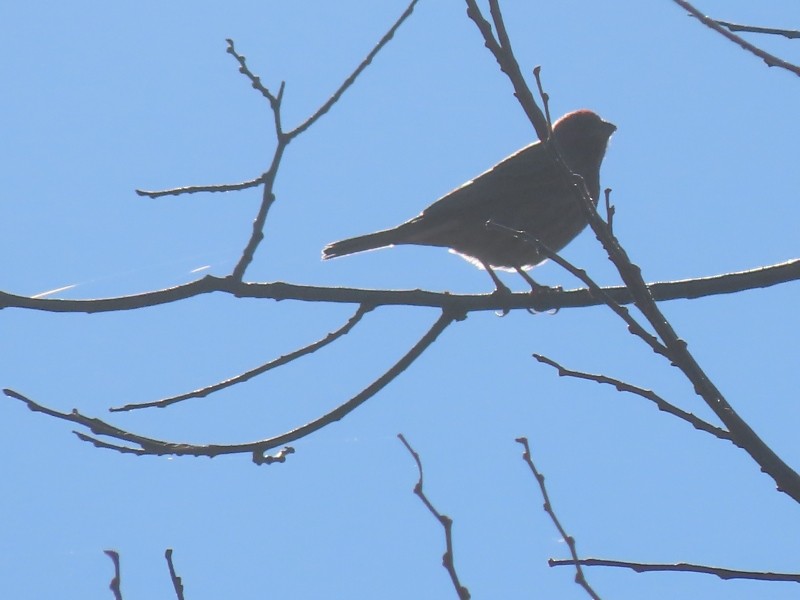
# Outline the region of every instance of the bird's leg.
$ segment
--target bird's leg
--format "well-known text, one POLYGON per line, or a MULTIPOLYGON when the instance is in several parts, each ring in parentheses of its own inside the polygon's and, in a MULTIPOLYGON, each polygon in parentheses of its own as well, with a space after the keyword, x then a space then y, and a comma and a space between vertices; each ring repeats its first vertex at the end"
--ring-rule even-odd
POLYGON ((511 295, 512 293, 510 289, 502 282, 491 267, 486 263, 482 261, 481 263, 494 282, 496 289, 494 293, 504 295, 511 295))
POLYGON ((538 283, 520 267, 515 267, 516 272, 530 285, 533 293, 537 292, 538 290, 542 290, 549 289, 549 287, 542 285, 538 283))
MULTIPOLYGON (((486 271, 490 275, 497 289, 491 295, 503 298, 509 298, 512 294, 511 290, 502 282, 491 267, 486 262, 480 261, 486 271)), ((496 311, 496 314, 501 317, 505 316, 510 312, 510 308, 505 308, 500 311, 496 311)))

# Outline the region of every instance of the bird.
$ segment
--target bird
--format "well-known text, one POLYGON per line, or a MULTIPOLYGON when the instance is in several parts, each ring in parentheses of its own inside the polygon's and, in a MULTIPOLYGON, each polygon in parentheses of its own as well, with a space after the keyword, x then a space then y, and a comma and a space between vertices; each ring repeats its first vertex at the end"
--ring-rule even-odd
POLYGON ((595 207, 598 201, 600 185, 600 169, 610 137, 617 130, 615 125, 602 119, 594 111, 583 109, 566 114, 553 124, 550 140, 531 143, 501 161, 486 171, 440 198, 415 217, 393 228, 330 243, 323 250, 323 260, 375 249, 400 245, 423 245, 447 248, 488 272, 496 287, 496 292, 510 292, 495 273, 495 269, 518 272, 535 290, 540 286, 525 272, 547 259, 537 245, 509 233, 508 229, 521 232, 537 239, 548 248, 559 252, 585 228, 587 221, 572 183, 558 164, 548 145, 552 140, 569 169, 583 178, 595 207), (489 221, 500 227, 487 227, 489 221))

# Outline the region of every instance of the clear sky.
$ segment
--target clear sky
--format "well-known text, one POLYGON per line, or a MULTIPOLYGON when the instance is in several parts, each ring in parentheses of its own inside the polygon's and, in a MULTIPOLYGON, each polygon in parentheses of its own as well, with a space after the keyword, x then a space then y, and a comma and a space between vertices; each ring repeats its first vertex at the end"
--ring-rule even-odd
MULTIPOLYGON (((0 501, 0 596, 7 598, 110 598, 111 563, 102 550, 121 552, 125 598, 173 598, 163 554, 170 547, 189 598, 406 599, 456 597, 441 563, 443 532, 412 492, 417 470, 395 435, 402 431, 424 459, 427 491, 439 510, 453 517, 457 570, 475 598, 585 598, 568 567, 548 568, 548 557, 567 557, 568 549, 541 509, 542 500, 513 438, 527 435, 560 517, 584 556, 651 562, 694 562, 742 569, 799 571, 800 511, 743 452, 614 389, 562 378, 530 357, 536 351, 573 368, 626 378, 711 421, 713 417, 679 373, 635 340, 606 308, 588 308, 541 315, 476 313, 451 328, 401 377, 346 419, 297 443, 287 463, 256 468, 245 455, 208 459, 124 456, 79 442, 68 425, 34 413, 7 397, 0 404, 0 440, 4 483, 0 501)), ((406 6, 404 1, 186 2, 89 3, 0 4, 0 138, 4 154, 0 166, 0 290, 31 295, 71 285, 52 297, 91 298, 143 292, 231 271, 249 235, 259 192, 142 199, 132 190, 251 180, 267 168, 274 145, 271 113, 224 49, 229 36, 272 90, 285 80, 284 123, 293 127, 325 101, 406 6)), ((764 64, 688 17, 672 1, 526 2, 503 2, 510 35, 525 72, 540 64, 554 116, 585 106, 618 125, 602 169, 602 184, 613 188, 616 233, 649 281, 681 279, 753 268, 798 257, 798 79, 764 64)), ((395 225, 535 138, 460 0, 422 0, 414 15, 333 110, 287 149, 264 242, 245 278, 254 281, 485 293, 493 289, 487 275, 441 249, 405 247, 321 263, 320 250, 330 241, 395 225)), ((395 362, 438 317, 432 309, 389 308, 370 313, 353 333, 318 354, 213 396, 160 410, 108 416, 107 407, 156 399, 214 383, 296 349, 339 327, 356 307, 235 299, 219 294, 140 311, 89 316, 10 310, 1 313, 0 384, 61 410, 79 409, 135 432, 180 442, 231 443, 265 438, 303 423, 349 398, 395 362)), ((663 305, 666 315, 732 404, 788 463, 799 469, 797 380, 798 284, 663 305)), ((648 574, 593 568, 586 575, 604 598, 795 598, 797 585, 720 580, 704 575, 648 574)), ((796 2, 701 1, 698 7, 720 19, 797 28, 800 18, 796 2)), ((586 232, 563 253, 605 285, 619 282, 593 236, 586 232)), ((541 282, 573 288, 579 284, 552 263, 535 271, 541 282)), ((800 61, 797 40, 751 38, 790 60, 800 61)), ((522 292, 526 284, 509 276, 508 284, 522 292)))

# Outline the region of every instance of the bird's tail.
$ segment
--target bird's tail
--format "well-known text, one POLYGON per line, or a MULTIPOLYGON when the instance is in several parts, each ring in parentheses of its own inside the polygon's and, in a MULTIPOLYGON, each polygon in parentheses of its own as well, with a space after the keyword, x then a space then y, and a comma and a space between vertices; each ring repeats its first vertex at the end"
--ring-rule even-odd
POLYGON ((322 256, 323 260, 390 246, 399 243, 396 229, 377 232, 331 243, 324 248, 322 256))

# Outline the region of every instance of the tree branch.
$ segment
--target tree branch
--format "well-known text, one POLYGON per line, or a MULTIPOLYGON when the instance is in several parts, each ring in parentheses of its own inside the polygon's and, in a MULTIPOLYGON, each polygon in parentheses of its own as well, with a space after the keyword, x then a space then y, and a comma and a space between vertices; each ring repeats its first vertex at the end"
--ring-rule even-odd
POLYGON ((697 429, 711 434, 720 439, 733 441, 729 432, 706 422, 693 414, 682 410, 668 402, 652 391, 604 375, 587 373, 568 369, 549 358, 539 354, 533 354, 534 358, 541 363, 546 364, 556 369, 560 377, 564 376, 593 381, 600 384, 613 385, 618 391, 632 393, 653 402, 659 410, 673 415, 687 422, 697 429))
POLYGON ((452 534, 453 520, 437 510, 428 498, 423 489, 423 466, 419 455, 401 433, 398 437, 414 459, 418 472, 418 481, 414 487, 414 493, 419 497, 423 504, 443 528, 445 535, 446 549, 442 559, 442 563, 448 573, 460 600, 469 600, 471 596, 467 588, 461 584, 455 567, 452 534))
POLYGON ((515 440, 522 445, 524 449, 522 457, 535 477, 540 489, 544 502, 543 508, 550 518, 560 534, 568 546, 576 568, 575 582, 585 589, 588 595, 595 600, 601 599, 589 584, 585 577, 577 553, 575 539, 567 533, 554 511, 545 484, 545 478, 537 469, 532 459, 527 437, 520 437, 515 440))
POLYGON ((227 445, 214 444, 204 445, 170 442, 129 432, 100 419, 86 416, 76 410, 66 413, 47 407, 11 389, 3 389, 5 395, 25 403, 30 410, 86 427, 94 434, 134 445, 138 448, 110 443, 76 432, 79 438, 101 448, 112 449, 125 453, 157 455, 194 456, 216 456, 226 454, 251 453, 256 465, 274 461, 265 460, 264 453, 277 447, 302 438, 343 418, 381 390, 410 366, 438 337, 453 322, 465 318, 464 314, 444 309, 439 318, 414 346, 390 368, 374 381, 350 399, 325 415, 294 429, 273 437, 253 442, 227 445))
POLYGON ((380 51, 394 36, 396 32, 402 24, 412 13, 418 0, 412 0, 405 10, 387 32, 379 41, 359 65, 326 102, 312 115, 308 119, 293 130, 288 133, 289 138, 293 138, 301 134, 312 125, 322 116, 328 112, 350 86, 354 83, 356 79, 366 67, 370 65, 372 61, 380 51))
MULTIPOLYGON (((208 293, 220 292, 243 298, 263 298, 312 302, 367 304, 377 307, 402 305, 456 310, 465 312, 531 308, 541 312, 556 309, 590 307, 603 304, 602 300, 592 296, 588 288, 563 291, 552 290, 540 294, 516 293, 503 299, 491 294, 464 295, 418 290, 385 290, 295 285, 283 282, 263 283, 248 283, 207 275, 201 279, 175 287, 128 296, 77 300, 29 297, 0 291, 0 309, 17 308, 49 312, 96 313, 132 310, 166 304, 208 293)), ((698 298, 764 288, 800 280, 800 258, 781 263, 743 271, 705 277, 645 284, 656 301, 698 298)), ((601 288, 616 304, 629 304, 633 302, 632 292, 624 286, 609 286, 601 288)))
POLYGON ((770 67, 779 67, 800 76, 800 67, 779 58, 759 48, 733 33, 727 29, 721 24, 715 20, 705 15, 691 4, 685 0, 672 0, 677 4, 690 13, 690 15, 696 18, 709 28, 719 33, 745 50, 760 58, 770 67))
POLYGON ((341 327, 319 340, 241 374, 218 383, 186 393, 161 399, 156 401, 129 404, 119 407, 111 407, 110 412, 120 412, 153 407, 162 408, 188 399, 204 397, 221 390, 246 381, 265 372, 289 363, 303 356, 310 354, 331 343, 350 332, 366 313, 372 311, 373 307, 361 304, 355 314, 341 327))
POLYGON ((800 574, 794 573, 781 573, 737 570, 687 563, 660 564, 656 563, 644 563, 590 558, 574 560, 574 559, 550 559, 548 562, 551 567, 573 565, 615 567, 631 569, 639 573, 648 572, 689 572, 714 575, 724 580, 737 579, 745 579, 767 581, 800 582, 800 574))

